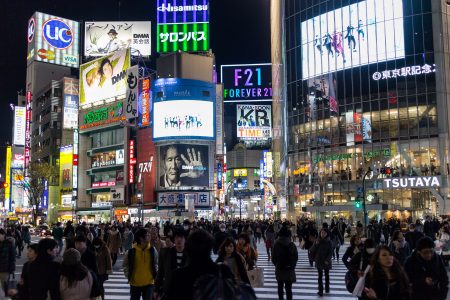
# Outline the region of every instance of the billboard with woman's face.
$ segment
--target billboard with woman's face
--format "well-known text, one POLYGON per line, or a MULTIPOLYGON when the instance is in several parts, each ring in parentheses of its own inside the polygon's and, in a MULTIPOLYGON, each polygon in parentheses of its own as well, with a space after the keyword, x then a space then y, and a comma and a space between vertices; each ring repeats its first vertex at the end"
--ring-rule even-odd
POLYGON ((129 48, 124 50, 115 52, 106 56, 89 62, 80 66, 80 96, 79 101, 81 109, 91 105, 103 104, 103 100, 105 100, 124 97, 126 92, 126 71, 130 66, 130 52, 129 48))

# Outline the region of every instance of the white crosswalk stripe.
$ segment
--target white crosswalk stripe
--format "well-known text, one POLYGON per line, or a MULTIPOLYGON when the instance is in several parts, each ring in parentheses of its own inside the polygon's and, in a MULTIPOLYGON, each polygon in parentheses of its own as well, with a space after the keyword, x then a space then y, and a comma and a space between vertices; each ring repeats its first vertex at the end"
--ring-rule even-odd
MULTIPOLYGON (((330 272, 330 293, 320 297, 317 295, 318 289, 317 279, 318 275, 316 269, 310 266, 307 257, 307 251, 299 249, 299 260, 296 268, 297 282, 293 284, 293 299, 306 299, 341 300, 356 299, 345 289, 344 278, 346 272, 346 268, 340 260, 337 264, 333 259, 333 266, 330 272)), ((264 268, 264 287, 255 289, 256 294, 258 299, 278 299, 277 288, 277 282, 275 278, 275 268, 271 262, 269 262, 263 243, 258 244, 259 259, 256 266, 264 268)), ((110 275, 109 280, 105 282, 105 300, 119 300, 129 299, 129 286, 122 272, 117 271, 110 275)), ((341 247, 341 258, 346 247, 341 247)))

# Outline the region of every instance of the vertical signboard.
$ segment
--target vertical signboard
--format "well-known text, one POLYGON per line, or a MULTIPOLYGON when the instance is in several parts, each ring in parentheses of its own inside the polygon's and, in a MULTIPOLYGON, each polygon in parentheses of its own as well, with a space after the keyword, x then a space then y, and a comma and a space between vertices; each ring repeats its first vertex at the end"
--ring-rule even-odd
POLYGON ((23 146, 25 145, 26 113, 26 108, 24 107, 16 106, 14 109, 14 129, 13 144, 17 146, 23 146))
POLYGON ((271 105, 245 105, 237 104, 237 135, 238 139, 243 140, 267 140, 272 138, 272 126, 271 105))
POLYGON ((72 187, 73 171, 73 146, 71 145, 67 145, 69 146, 64 146, 60 148, 60 187, 63 189, 71 189, 72 187))
POLYGON ((32 105, 31 100, 32 102, 32 94, 29 90, 26 94, 26 113, 25 134, 25 161, 24 165, 26 174, 26 176, 28 172, 27 169, 29 165, 30 158, 31 142, 31 123, 32 105))
POLYGON ((222 171, 222 164, 219 162, 217 165, 217 189, 220 190, 222 189, 222 178, 223 180, 222 171))
POLYGON ((139 125, 142 127, 146 127, 150 125, 150 94, 151 96, 150 89, 150 78, 145 78, 140 81, 141 83, 140 97, 139 101, 140 105, 139 104, 140 112, 140 120, 139 125))
POLYGON ((137 162, 137 166, 136 170, 137 174, 137 181, 138 187, 142 193, 142 199, 144 203, 155 202, 154 192, 155 188, 156 168, 157 164, 156 155, 156 148, 151 138, 152 130, 150 127, 138 129, 137 136, 137 149, 136 154, 137 162))
POLYGON ((8 211, 12 211, 11 202, 11 170, 12 154, 12 150, 11 146, 8 146, 6 150, 6 162, 5 177, 5 181, 8 185, 8 186, 5 190, 5 207, 8 211))
POLYGON ((175 52, 179 50, 184 51, 209 51, 209 0, 157 0, 157 52, 175 52))
POLYGON ((63 124, 63 129, 73 129, 78 127, 78 119, 79 89, 78 80, 71 78, 64 78, 64 89, 63 124))
POLYGON ((138 99, 138 94, 139 72, 138 65, 135 65, 129 68, 128 68, 126 73, 127 75, 126 95, 125 102, 125 115, 127 119, 135 119, 138 115, 138 105, 137 107, 138 99))
POLYGON ((130 140, 129 143, 129 178, 128 182, 131 184, 132 183, 134 183, 134 166, 136 163, 136 159, 134 155, 135 149, 134 150, 135 145, 134 144, 134 140, 130 140))
POLYGON ((73 197, 77 197, 77 189, 78 185, 77 181, 78 169, 78 148, 79 140, 78 131, 79 130, 75 129, 73 135, 73 161, 72 166, 73 164, 72 181, 72 193, 73 197))
POLYGON ((360 113, 355 113, 352 111, 346 112, 345 116, 346 122, 346 132, 347 146, 353 146, 357 142, 361 142, 365 141, 370 142, 372 141, 372 132, 370 119, 366 118, 360 113))

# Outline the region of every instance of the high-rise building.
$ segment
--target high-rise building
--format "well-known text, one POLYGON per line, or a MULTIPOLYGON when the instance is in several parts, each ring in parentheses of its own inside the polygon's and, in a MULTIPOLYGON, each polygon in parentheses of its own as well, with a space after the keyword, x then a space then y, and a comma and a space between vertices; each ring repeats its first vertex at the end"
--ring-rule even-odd
POLYGON ((355 204, 365 197, 369 218, 397 218, 420 217, 428 214, 446 215, 450 213, 448 198, 449 93, 448 62, 450 58, 447 47, 450 38, 448 26, 450 6, 445 1, 389 0, 336 1, 284 0, 284 38, 286 83, 287 143, 287 190, 291 214, 311 213, 325 220, 338 215, 360 220, 363 214, 355 204))

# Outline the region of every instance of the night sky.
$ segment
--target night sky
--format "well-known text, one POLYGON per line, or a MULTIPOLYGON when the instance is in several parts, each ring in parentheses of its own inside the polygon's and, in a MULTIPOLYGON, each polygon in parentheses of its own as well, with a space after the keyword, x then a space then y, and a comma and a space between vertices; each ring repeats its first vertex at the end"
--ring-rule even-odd
MULTIPOLYGON (((28 20, 35 11, 42 12, 78 21, 152 21, 152 50, 154 54, 150 61, 154 69, 156 54, 156 42, 154 37, 156 26, 156 0, 80 0, 76 1, 48 0, 18 0, 14 1, 0 0, 0 18, 1 22, 0 31, 0 124, 0 146, 12 139, 13 114, 8 103, 17 103, 17 92, 25 89, 26 69, 26 37, 28 20)), ((210 0, 210 46, 216 57, 216 64, 220 70, 219 66, 223 64, 256 63, 270 62, 270 17, 269 6, 270 0, 210 0)), ((0 147, 0 161, 4 156, 0 147)), ((80 30, 85 31, 82 26, 80 30)))

